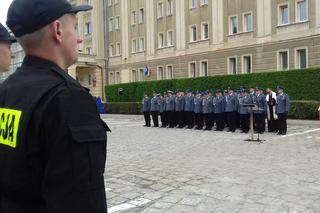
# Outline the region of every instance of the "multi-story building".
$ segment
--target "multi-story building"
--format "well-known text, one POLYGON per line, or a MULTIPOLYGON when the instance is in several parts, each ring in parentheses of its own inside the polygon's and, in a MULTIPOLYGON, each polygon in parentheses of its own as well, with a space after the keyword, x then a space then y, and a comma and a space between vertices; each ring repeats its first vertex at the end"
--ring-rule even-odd
POLYGON ((104 88, 106 84, 106 65, 107 61, 105 53, 105 34, 105 19, 106 13, 104 4, 105 0, 70 0, 70 3, 74 5, 79 4, 88 4, 93 6, 92 10, 85 12, 77 13, 78 32, 83 41, 79 46, 79 58, 77 63, 68 69, 68 73, 73 77, 77 79, 80 83, 82 85, 90 89, 91 94, 95 96, 99 96, 104 100, 104 88))
POLYGON ((157 80, 177 78, 191 78, 200 76, 249 73, 320 66, 320 0, 107 0, 108 44, 109 53, 108 74, 108 80, 109 84, 151 80, 157 80), (151 69, 151 77, 146 77, 144 71, 145 66, 151 69))

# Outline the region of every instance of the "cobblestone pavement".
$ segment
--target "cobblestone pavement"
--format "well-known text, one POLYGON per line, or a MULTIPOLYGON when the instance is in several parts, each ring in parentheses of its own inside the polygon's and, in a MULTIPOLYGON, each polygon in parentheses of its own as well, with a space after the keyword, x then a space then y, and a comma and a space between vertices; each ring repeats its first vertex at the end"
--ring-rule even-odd
POLYGON ((104 115, 103 118, 113 131, 108 136, 108 152, 106 170, 106 184, 109 212, 158 213, 190 213, 232 212, 247 213, 281 213, 285 212, 296 213, 320 213, 320 121, 311 122, 289 121, 288 135, 284 137, 267 133, 260 137, 265 140, 262 144, 256 143, 249 143, 243 140, 250 138, 248 134, 180 129, 147 128, 143 126, 144 122, 142 116, 116 115, 104 115))

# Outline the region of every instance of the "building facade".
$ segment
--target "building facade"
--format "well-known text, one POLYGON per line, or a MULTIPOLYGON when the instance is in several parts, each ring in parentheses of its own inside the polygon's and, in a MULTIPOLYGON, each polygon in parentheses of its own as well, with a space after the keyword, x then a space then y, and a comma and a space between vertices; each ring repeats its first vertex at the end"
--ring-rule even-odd
POLYGON ((108 83, 113 84, 139 81, 197 77, 230 74, 254 73, 258 72, 304 68, 320 66, 320 0, 107 0, 106 8, 108 31, 108 83), (150 76, 145 75, 145 67, 152 71, 150 76))

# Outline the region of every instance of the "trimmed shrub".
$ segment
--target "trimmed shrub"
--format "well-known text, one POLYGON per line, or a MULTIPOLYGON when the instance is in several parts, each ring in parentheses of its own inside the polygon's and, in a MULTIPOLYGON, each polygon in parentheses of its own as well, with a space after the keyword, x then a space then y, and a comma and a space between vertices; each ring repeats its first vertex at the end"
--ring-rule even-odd
MULTIPOLYGON (((294 119, 302 119, 315 120, 319 119, 319 115, 318 108, 320 106, 320 102, 318 101, 304 101, 300 100, 302 101, 291 101, 291 108, 289 114, 289 118, 294 119)), ((106 104, 106 109, 109 109, 108 113, 113 114, 142 114, 141 110, 142 108, 142 103, 140 102, 112 102, 106 104)))
POLYGON ((235 88, 239 88, 244 85, 246 88, 259 86, 260 87, 265 88, 269 87, 274 89, 279 85, 284 86, 286 91, 292 100, 311 100, 320 101, 320 68, 309 68, 311 69, 299 70, 283 71, 247 74, 235 75, 213 76, 196 78, 180 79, 155 81, 137 82, 124 84, 110 85, 106 86, 106 97, 108 102, 140 102, 143 97, 143 93, 146 92, 150 94, 154 91, 163 92, 169 90, 185 90, 190 89, 196 91, 204 91, 208 89, 214 90, 219 89, 226 89, 230 86, 235 88), (118 88, 123 88, 124 94, 120 96, 118 94, 118 88))

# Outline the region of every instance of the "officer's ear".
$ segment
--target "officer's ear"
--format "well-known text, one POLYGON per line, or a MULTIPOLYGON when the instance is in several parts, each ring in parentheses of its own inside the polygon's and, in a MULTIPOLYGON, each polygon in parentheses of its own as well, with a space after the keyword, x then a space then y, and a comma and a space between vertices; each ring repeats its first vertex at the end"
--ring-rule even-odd
POLYGON ((63 27, 63 25, 61 21, 59 20, 54 21, 51 25, 52 31, 52 35, 54 40, 59 43, 62 43, 63 27))

